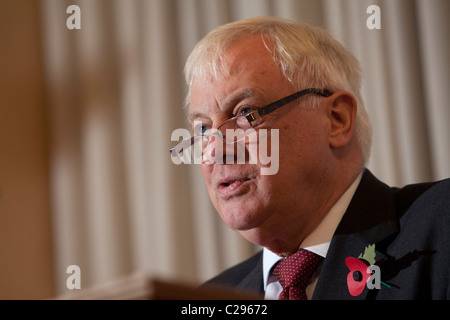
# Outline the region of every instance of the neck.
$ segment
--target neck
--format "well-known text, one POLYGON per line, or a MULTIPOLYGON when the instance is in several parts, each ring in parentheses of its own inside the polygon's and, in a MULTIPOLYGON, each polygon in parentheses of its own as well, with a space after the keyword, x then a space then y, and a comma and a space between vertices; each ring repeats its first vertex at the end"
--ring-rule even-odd
POLYGON ((282 231, 268 243, 262 244, 264 247, 280 256, 287 256, 297 251, 299 247, 309 246, 317 244, 324 239, 331 239, 332 235, 347 207, 357 186, 352 184, 358 179, 362 169, 353 173, 327 180, 327 186, 323 190, 320 197, 315 201, 316 205, 309 212, 308 219, 304 219, 305 212, 301 213, 298 218, 299 223, 284 227, 282 231), (345 209, 338 209, 337 213, 329 215, 331 209, 335 208, 337 203, 347 191, 351 192, 342 205, 345 209))

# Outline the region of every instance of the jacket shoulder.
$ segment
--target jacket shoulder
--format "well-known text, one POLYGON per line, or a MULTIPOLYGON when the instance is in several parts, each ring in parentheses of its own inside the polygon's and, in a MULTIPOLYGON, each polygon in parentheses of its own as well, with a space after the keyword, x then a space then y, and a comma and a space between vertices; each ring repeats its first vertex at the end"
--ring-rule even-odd
POLYGON ((447 230, 450 230, 450 178, 434 183, 407 186, 398 191, 396 199, 398 208, 404 206, 399 211, 403 212, 399 218, 400 230, 393 241, 389 244, 387 252, 391 260, 388 264, 384 275, 386 280, 398 285, 401 289, 380 292, 380 298, 392 298, 415 299, 448 299, 450 295, 450 277, 447 271, 447 267, 450 262, 450 234, 447 230), (398 290, 398 295, 394 294, 398 290))
MULTIPOLYGON (((450 179, 446 179, 440 181, 428 183, 424 183, 409 185, 395 191, 396 206, 400 216, 407 211, 418 212, 416 211, 426 212, 430 214, 435 214, 439 215, 450 216, 450 179)), ((421 219, 425 218, 422 214, 421 219)))

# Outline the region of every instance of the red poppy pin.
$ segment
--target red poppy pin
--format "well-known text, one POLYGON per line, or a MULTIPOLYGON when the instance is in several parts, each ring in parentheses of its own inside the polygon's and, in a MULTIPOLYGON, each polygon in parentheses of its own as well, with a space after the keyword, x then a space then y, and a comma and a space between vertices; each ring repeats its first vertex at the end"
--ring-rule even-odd
POLYGON ((356 296, 360 295, 366 286, 370 289, 380 289, 382 284, 390 288, 390 286, 380 280, 380 268, 376 265, 375 256, 376 256, 374 243, 366 247, 363 254, 359 254, 358 258, 350 257, 346 258, 345 262, 350 271, 347 276, 347 284, 349 292, 352 296, 356 296))

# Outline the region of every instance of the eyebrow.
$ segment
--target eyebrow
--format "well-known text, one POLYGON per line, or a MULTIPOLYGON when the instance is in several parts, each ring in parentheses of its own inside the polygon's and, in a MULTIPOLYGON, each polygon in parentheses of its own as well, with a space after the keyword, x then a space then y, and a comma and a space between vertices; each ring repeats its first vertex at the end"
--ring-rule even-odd
POLYGON ((207 114, 200 112, 193 112, 195 113, 190 113, 188 117, 188 121, 190 125, 197 119, 202 118, 206 118, 208 117, 207 114))
MULTIPOLYGON (((236 106, 239 102, 248 98, 256 96, 256 94, 257 90, 250 88, 246 88, 246 89, 239 91, 231 96, 226 98, 225 103, 223 104, 225 109, 236 106)), ((191 125, 196 119, 201 118, 208 118, 208 114, 206 114, 202 112, 189 113, 188 120, 191 125)))

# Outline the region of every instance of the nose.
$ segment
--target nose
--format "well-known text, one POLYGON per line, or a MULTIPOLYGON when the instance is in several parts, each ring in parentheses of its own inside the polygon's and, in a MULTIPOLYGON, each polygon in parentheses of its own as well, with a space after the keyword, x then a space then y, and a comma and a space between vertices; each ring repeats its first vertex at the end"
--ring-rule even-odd
POLYGON ((223 158, 224 142, 215 134, 214 133, 206 143, 206 145, 203 149, 202 160, 202 164, 209 165, 211 165, 217 163, 221 163, 223 158))
POLYGON ((215 164, 244 164, 248 153, 245 142, 244 140, 232 143, 227 143, 223 140, 216 134, 211 136, 211 137, 204 148, 202 158, 202 164, 208 165, 215 164))

